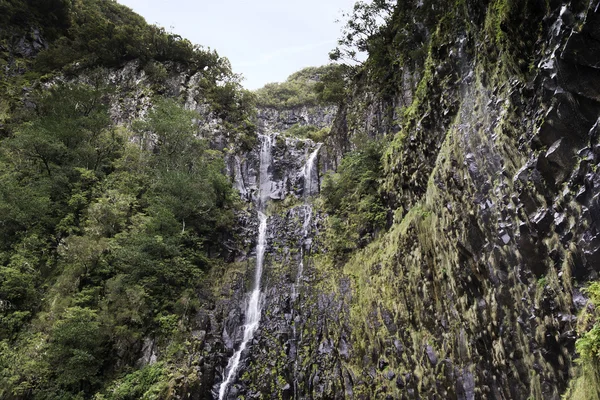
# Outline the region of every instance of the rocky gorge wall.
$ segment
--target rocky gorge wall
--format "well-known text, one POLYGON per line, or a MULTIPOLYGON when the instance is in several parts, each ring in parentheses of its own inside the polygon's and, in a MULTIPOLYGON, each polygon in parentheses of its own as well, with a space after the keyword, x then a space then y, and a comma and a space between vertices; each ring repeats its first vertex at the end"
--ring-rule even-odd
MULTIPOLYGON (((305 277, 298 299, 292 299, 289 288, 294 280, 290 271, 299 260, 280 255, 276 249, 293 250, 298 242, 276 239, 285 229, 272 230, 269 281, 261 325, 233 393, 248 398, 355 398, 558 399, 575 373, 574 354, 578 311, 587 306, 581 287, 598 275, 597 152, 600 77, 597 56, 600 7, 597 3, 553 3, 546 10, 512 6, 520 12, 531 12, 526 26, 540 29, 531 43, 533 55, 505 48, 497 53, 483 50, 489 38, 479 31, 450 37, 440 28, 433 36, 429 56, 412 97, 412 106, 400 123, 385 156, 385 177, 381 180, 394 216, 390 229, 341 265, 332 261, 318 245, 305 263, 305 277), (512 68, 521 63, 531 69, 523 74, 512 68)), ((516 20, 505 19, 498 24, 509 35, 526 28, 516 20)), ((499 11, 491 5, 475 18, 492 25, 499 11)), ((294 226, 285 218, 283 225, 294 226)))

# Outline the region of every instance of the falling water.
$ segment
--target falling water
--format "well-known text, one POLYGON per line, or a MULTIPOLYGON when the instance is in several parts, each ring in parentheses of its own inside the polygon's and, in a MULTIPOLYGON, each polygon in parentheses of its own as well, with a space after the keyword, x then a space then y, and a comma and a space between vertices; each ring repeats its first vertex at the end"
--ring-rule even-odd
MULTIPOLYGON (((312 206, 308 200, 310 196, 314 194, 318 187, 313 187, 313 172, 315 165, 315 161, 322 144, 318 143, 316 148, 309 156, 302 172, 304 180, 304 190, 303 192, 305 200, 304 209, 303 232, 301 251, 301 257, 297 277, 296 287, 297 286, 302 275, 304 266, 303 261, 304 252, 305 246, 309 251, 312 241, 309 237, 311 221, 312 221, 312 206)), ((294 296, 296 291, 294 287, 294 296)))
POLYGON ((297 294, 297 288, 303 273, 304 265, 303 260, 305 247, 310 248, 311 240, 309 237, 310 226, 312 218, 312 207, 308 200, 308 199, 314 192, 312 175, 314 168, 314 163, 322 144, 318 143, 316 148, 309 156, 306 163, 303 168, 302 172, 304 183, 304 190, 303 192, 305 200, 304 209, 304 214, 302 235, 302 243, 300 251, 300 261, 297 274, 296 282, 292 289, 292 298, 296 300, 297 294))
POLYGON ((258 206, 259 210, 264 211, 270 195, 272 182, 271 182, 268 170, 271 165, 272 161, 271 149, 273 144, 273 135, 258 135, 262 139, 262 143, 260 155, 260 171, 259 169, 260 179, 258 206))
POLYGON ((219 391, 219 400, 223 400, 226 395, 228 387, 232 380, 236 375, 242 354, 253 337, 258 328, 261 314, 261 291, 260 284, 262 275, 265 251, 266 247, 267 217, 264 213, 269 196, 271 182, 269 176, 268 169, 271 163, 271 150, 273 137, 268 135, 259 135, 262 139, 262 143, 260 155, 260 183, 258 201, 258 210, 259 228, 257 245, 256 250, 256 268, 253 289, 248 300, 246 308, 243 340, 239 348, 230 359, 226 368, 227 376, 221 385, 219 391))
POLYGON ((308 158, 306 163, 303 169, 304 187, 304 194, 305 198, 311 196, 314 192, 315 188, 313 187, 312 180, 312 173, 314 169, 314 163, 321 147, 323 143, 318 143, 316 149, 312 152, 308 158))
MULTIPOLYGON (((308 198, 315 193, 315 189, 319 189, 313 187, 313 179, 312 179, 315 161, 322 144, 320 142, 314 151, 310 154, 302 171, 304 182, 304 214, 302 235, 302 242, 300 250, 300 261, 297 274, 296 281, 292 288, 292 298, 295 302, 298 296, 298 289, 303 274, 305 247, 308 252, 312 244, 312 240, 309 236, 312 219, 312 206, 308 198)), ((292 327, 292 333, 296 343, 296 352, 298 340, 295 321, 292 327)), ((293 382, 294 390, 294 398, 298 398, 297 378, 295 377, 293 382)), ((298 370, 297 364, 298 362, 297 352, 294 363, 295 364, 294 375, 298 370)))

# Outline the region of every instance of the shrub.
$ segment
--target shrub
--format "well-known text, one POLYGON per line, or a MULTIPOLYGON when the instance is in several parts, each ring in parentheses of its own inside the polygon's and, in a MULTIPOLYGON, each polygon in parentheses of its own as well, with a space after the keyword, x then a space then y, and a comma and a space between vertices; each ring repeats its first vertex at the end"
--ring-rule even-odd
POLYGON ((279 83, 268 83, 262 88, 255 91, 257 98, 257 104, 260 106, 280 109, 283 108, 291 108, 305 106, 312 106, 325 103, 337 102, 341 97, 344 89, 342 73, 345 67, 331 64, 319 67, 309 67, 301 70, 289 76, 285 82, 279 83))
POLYGON ((325 209, 329 216, 329 245, 336 258, 342 259, 344 254, 371 241, 378 231, 385 227, 386 219, 386 211, 381 197, 378 190, 378 180, 381 175, 382 144, 372 141, 345 155, 336 173, 326 176, 322 189, 325 209))

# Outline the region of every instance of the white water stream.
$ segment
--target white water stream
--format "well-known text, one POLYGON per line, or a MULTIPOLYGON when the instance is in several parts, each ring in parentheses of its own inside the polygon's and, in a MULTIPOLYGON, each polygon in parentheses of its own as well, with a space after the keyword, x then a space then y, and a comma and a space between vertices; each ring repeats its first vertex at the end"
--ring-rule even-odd
MULTIPOLYGON (((314 168, 314 164, 322 144, 320 142, 314 151, 310 154, 302 171, 304 182, 304 213, 302 237, 302 241, 300 249, 300 261, 297 272, 296 281, 292 288, 292 300, 296 302, 298 295, 298 289, 302 278, 304 266, 304 259, 305 249, 309 251, 312 244, 312 240, 309 236, 312 219, 312 213, 313 209, 309 199, 319 187, 313 187, 313 181, 312 176, 314 168)), ((297 337, 296 322, 295 320, 292 329, 293 338, 296 342, 296 353, 294 363, 294 375, 298 372, 298 358, 297 353, 299 338, 297 337)), ((294 398, 298 398, 298 391, 297 378, 294 376, 293 388, 294 390, 294 398)))
MULTIPOLYGON (((305 201, 304 207, 303 234, 301 250, 301 255, 299 267, 297 275, 296 285, 297 287, 302 276, 304 266, 303 259, 305 247, 310 251, 311 240, 309 237, 310 231, 310 227, 312 220, 312 206, 309 201, 309 197, 313 195, 318 189, 318 184, 314 187, 312 178, 315 165, 315 161, 322 144, 318 142, 316 149, 310 154, 302 171, 304 180, 304 189, 303 193, 305 201)), ((296 294, 296 287, 294 287, 294 298, 296 294)))
POLYGON ((260 135, 262 142, 260 157, 260 175, 258 203, 258 218, 259 222, 258 237, 256 249, 256 268, 253 289, 248 300, 246 308, 243 340, 239 348, 230 359, 226 368, 227 376, 219 388, 219 400, 223 400, 227 393, 228 386, 235 377, 240 364, 241 356, 248 344, 252 339, 259 325, 261 313, 261 300, 262 294, 260 285, 262 276, 264 257, 266 246, 267 222, 268 217, 264 213, 269 196, 271 183, 268 171, 271 161, 271 150, 273 141, 273 137, 268 135, 260 135))
POLYGON ((314 193, 317 188, 313 187, 312 177, 313 175, 313 171, 315 167, 315 161, 317 157, 319 151, 323 143, 318 143, 315 149, 309 156, 305 165, 303 169, 304 185, 304 195, 305 199, 310 196, 314 194, 314 193))

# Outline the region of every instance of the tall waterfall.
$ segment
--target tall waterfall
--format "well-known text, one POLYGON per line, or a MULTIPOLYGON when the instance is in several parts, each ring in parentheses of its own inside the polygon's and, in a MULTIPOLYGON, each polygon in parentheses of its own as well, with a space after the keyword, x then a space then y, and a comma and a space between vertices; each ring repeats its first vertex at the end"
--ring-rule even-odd
POLYGON ((238 369, 242 354, 253 337, 259 325, 261 313, 261 282, 266 245, 267 223, 268 216, 264 213, 269 196, 271 183, 268 170, 271 163, 271 150, 273 141, 273 137, 269 135, 259 135, 262 141, 260 156, 259 194, 257 199, 258 217, 259 222, 258 237, 256 249, 256 268, 253 289, 248 300, 246 308, 243 340, 239 348, 230 359, 226 368, 227 376, 221 385, 219 391, 219 400, 223 400, 227 393, 228 386, 235 377, 238 369))

